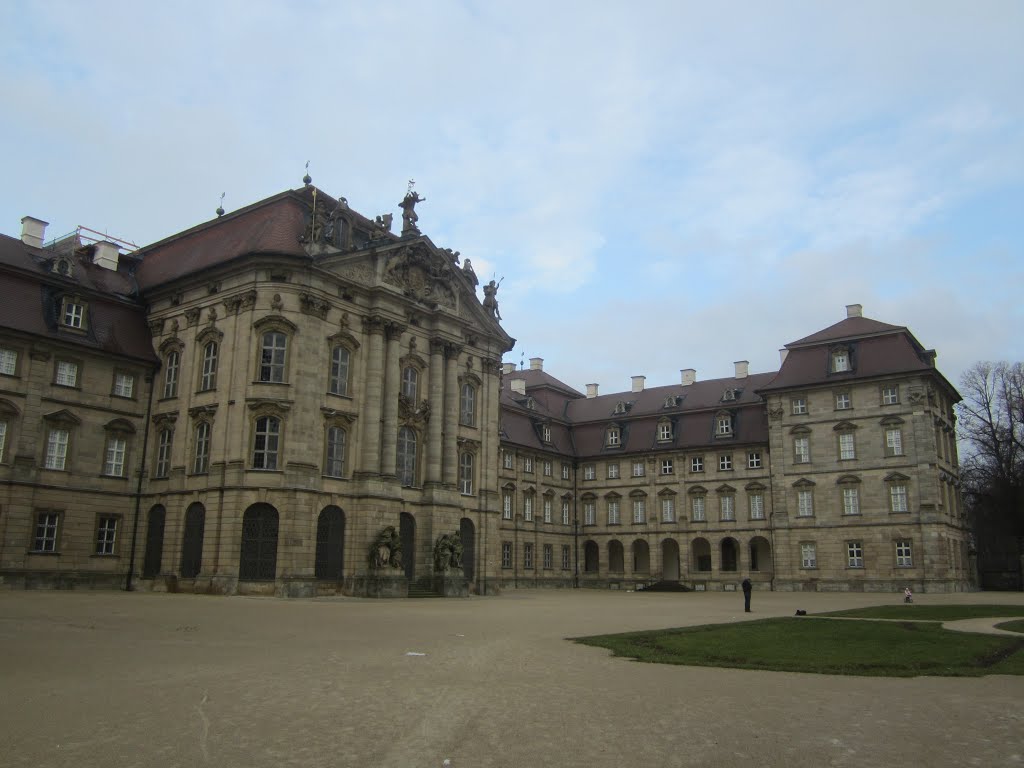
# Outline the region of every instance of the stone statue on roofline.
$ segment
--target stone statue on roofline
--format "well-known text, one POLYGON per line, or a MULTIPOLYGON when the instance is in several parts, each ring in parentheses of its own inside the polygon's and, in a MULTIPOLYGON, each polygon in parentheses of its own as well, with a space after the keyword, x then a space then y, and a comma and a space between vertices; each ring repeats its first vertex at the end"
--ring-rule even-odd
POLYGON ((496 283, 493 279, 483 287, 484 297, 482 304, 492 317, 499 321, 502 319, 498 308, 498 303, 496 296, 500 281, 496 283))
POLYGON ((477 276, 469 258, 466 258, 463 263, 462 270, 465 276, 467 277, 474 289, 479 283, 477 276))
POLYGON ((402 208, 403 214, 402 213, 403 222, 402 235, 413 234, 419 234, 420 231, 416 224, 418 220, 418 216, 415 211, 415 205, 420 202, 424 202, 425 198, 420 197, 418 193, 413 190, 414 180, 410 180, 407 192, 401 203, 398 205, 402 208))

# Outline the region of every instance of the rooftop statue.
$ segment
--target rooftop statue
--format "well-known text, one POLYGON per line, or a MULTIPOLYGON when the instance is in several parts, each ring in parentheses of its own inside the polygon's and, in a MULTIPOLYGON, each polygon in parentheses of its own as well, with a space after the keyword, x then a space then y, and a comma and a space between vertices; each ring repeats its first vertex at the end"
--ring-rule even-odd
POLYGON ((465 276, 467 277, 474 288, 479 284, 477 276, 471 264, 470 259, 466 258, 464 261, 462 269, 465 276))
POLYGON ((418 234, 420 231, 416 224, 418 220, 418 216, 415 211, 415 205, 420 202, 424 202, 426 198, 421 198, 416 191, 409 190, 399 205, 403 211, 402 217, 403 223, 402 234, 418 234))
POLYGON ((490 314, 494 318, 499 321, 502 319, 498 308, 498 302, 496 298, 496 294, 500 284, 492 280, 482 288, 484 292, 483 306, 490 314))

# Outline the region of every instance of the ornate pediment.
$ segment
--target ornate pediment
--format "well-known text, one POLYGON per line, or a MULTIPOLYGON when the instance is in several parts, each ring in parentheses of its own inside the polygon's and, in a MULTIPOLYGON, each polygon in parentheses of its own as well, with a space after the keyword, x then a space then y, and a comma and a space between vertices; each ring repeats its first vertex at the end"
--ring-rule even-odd
POLYGON ((430 403, 426 400, 422 400, 418 405, 403 395, 399 395, 399 418, 402 423, 408 425, 420 425, 425 424, 429 421, 430 415, 430 403))
POLYGON ((433 308, 440 306, 455 310, 456 305, 455 293, 452 284, 456 278, 453 267, 449 261, 436 254, 432 253, 426 245, 420 243, 402 247, 390 253, 384 269, 383 282, 398 287, 407 297, 433 308))

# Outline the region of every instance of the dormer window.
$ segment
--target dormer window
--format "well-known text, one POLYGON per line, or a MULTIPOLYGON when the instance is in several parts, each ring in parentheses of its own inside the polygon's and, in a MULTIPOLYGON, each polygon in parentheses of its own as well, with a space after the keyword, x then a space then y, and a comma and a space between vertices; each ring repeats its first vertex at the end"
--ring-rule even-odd
POLYGON ((551 429, 549 425, 546 424, 541 426, 541 438, 544 443, 551 443, 551 429))
POLYGON ((683 397, 679 395, 671 395, 666 398, 663 407, 666 408, 671 408, 678 407, 682 403, 683 397))
POLYGON ((66 277, 70 276, 71 270, 71 263, 65 258, 59 258, 53 265, 52 270, 59 275, 66 277))
POLYGON ((85 326, 85 321, 86 305, 77 299, 66 296, 62 303, 61 316, 61 323, 64 327, 78 330, 82 330, 85 326))
POLYGON ((617 447, 621 446, 621 429, 617 426, 610 426, 606 432, 606 446, 611 447, 617 447))
POLYGON ((671 422, 665 421, 658 424, 658 440, 663 442, 666 441, 670 441, 673 439, 672 426, 671 422))
POLYGON ((831 372, 838 373, 847 372, 851 370, 850 354, 848 349, 844 348, 837 348, 831 352, 831 372))
POLYGON ((725 437, 733 435, 733 420, 731 414, 719 414, 716 418, 715 434, 719 437, 725 437))
POLYGON ((722 401, 733 401, 737 399, 738 391, 730 388, 725 390, 722 397, 722 401))
POLYGON ((622 414, 626 413, 628 407, 625 401, 620 401, 615 405, 614 412, 616 414, 622 414))
POLYGON ((531 410, 535 410, 536 406, 536 402, 532 396, 527 398, 525 404, 527 409, 531 410))

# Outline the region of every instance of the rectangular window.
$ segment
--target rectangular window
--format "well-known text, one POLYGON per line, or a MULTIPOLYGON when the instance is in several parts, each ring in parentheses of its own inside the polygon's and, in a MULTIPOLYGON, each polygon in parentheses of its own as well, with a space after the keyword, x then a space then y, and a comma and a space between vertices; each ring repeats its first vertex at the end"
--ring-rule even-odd
MULTIPOLYGON (((460 401, 460 424, 468 426, 475 426, 475 418, 476 388, 471 384, 467 383, 462 386, 460 401)), ((545 441, 549 441, 549 436, 545 441)))
POLYGON ((525 570, 531 570, 534 568, 533 549, 533 544, 529 542, 525 542, 523 545, 523 564, 525 570))
POLYGON ((552 477, 552 462, 549 460, 544 460, 542 465, 543 469, 543 475, 548 477, 552 477))
POLYGON ((621 433, 619 429, 615 427, 607 429, 606 438, 606 444, 611 447, 616 447, 621 445, 621 433))
POLYGON ((124 474, 124 466, 126 446, 126 440, 123 438, 113 437, 108 439, 105 459, 104 464, 104 475, 115 477, 122 477, 124 474))
POLYGON ((758 469, 762 467, 762 460, 761 453, 757 451, 748 452, 748 469, 758 469))
POLYGON ((813 493, 809 490, 798 490, 798 517, 810 517, 814 515, 813 504, 813 493))
POLYGON ((503 465, 504 469, 510 470, 514 468, 514 455, 510 452, 503 452, 503 465))
POLYGON ((704 471, 704 461, 703 457, 691 457, 691 472, 695 473, 699 473, 704 471))
POLYGON ((512 543, 507 541, 503 541, 501 547, 501 560, 502 568, 508 569, 512 567, 512 543))
POLYGON ((562 570, 571 570, 571 550, 569 545, 563 545, 561 549, 562 556, 561 557, 561 564, 562 570))
POLYGON ((802 415, 808 413, 807 398, 800 397, 791 399, 791 410, 793 415, 802 415))
POLYGON ((839 446, 840 460, 852 460, 856 458, 855 451, 854 435, 851 433, 843 433, 839 435, 839 446))
POLYGON ((695 521, 706 521, 705 497, 702 495, 697 495, 692 497, 691 501, 692 511, 692 519, 695 521))
POLYGON ((670 441, 672 438, 672 427, 671 423, 659 423, 658 438, 659 441, 670 441))
POLYGON ((719 456, 719 469, 723 471, 732 470, 732 456, 723 454, 719 456))
POLYGON ((661 499, 661 512, 662 522, 667 523, 674 522, 675 518, 674 505, 674 498, 670 497, 666 497, 661 499))
POLYGON ((619 478, 619 463, 609 463, 607 466, 607 475, 608 479, 615 479, 619 478))
POLYGON ((760 493, 754 493, 749 496, 750 519, 755 520, 763 520, 765 516, 764 507, 764 496, 760 493))
POLYGON ((211 341, 206 344, 203 351, 203 357, 202 368, 199 391, 209 391, 216 388, 216 381, 218 354, 218 346, 216 342, 211 341))
POLYGON ((553 545, 549 544, 543 544, 543 568, 550 571, 553 567, 553 545))
POLYGON ((504 491, 502 499, 502 515, 503 519, 510 520, 512 519, 513 504, 512 499, 512 495, 510 491, 504 491))
POLYGON ((6 440, 7 426, 7 421, 0 421, 0 463, 2 463, 4 458, 6 440))
POLYGON ((660 463, 660 471, 661 475, 672 475, 674 472, 674 463, 672 459, 662 459, 660 463))
POLYGON ((282 332, 269 332, 264 334, 262 338, 261 357, 259 372, 259 382, 284 383, 287 337, 282 332))
POLYGON ((896 556, 896 567, 912 567, 912 545, 910 540, 898 540, 895 542, 896 556))
POLYGON ((551 443, 551 429, 549 425, 542 425, 541 431, 542 437, 542 441, 546 443, 551 443))
POLYGON ((69 431, 62 429, 51 429, 48 434, 46 452, 44 465, 46 469, 57 470, 64 470, 66 467, 66 462, 69 440, 69 431))
POLYGON ((561 468, 561 478, 564 480, 569 480, 570 476, 571 466, 567 463, 562 463, 561 468))
POLYGON ((529 522, 533 521, 534 505, 534 499, 533 495, 528 493, 529 494, 524 494, 523 501, 523 510, 524 514, 523 516, 525 521, 529 522))
POLYGON ((724 436, 731 435, 733 431, 731 416, 719 416, 716 421, 717 426, 716 429, 717 436, 724 436))
POLYGON ((548 524, 552 523, 552 502, 551 498, 545 497, 543 500, 543 522, 548 524))
POLYGON ((607 503, 607 517, 608 525, 616 525, 620 524, 620 502, 617 500, 609 500, 607 503))
POLYGON ((632 501, 633 517, 633 524, 642 524, 646 522, 646 509, 645 500, 641 499, 635 499, 632 501))
POLYGON ((863 547, 862 542, 847 542, 847 555, 849 568, 864 568, 863 551, 863 547))
POLYGON ((78 382, 78 364, 66 361, 58 361, 57 363, 55 383, 61 386, 76 387, 78 382))
POLYGON ((570 502, 563 500, 561 506, 561 517, 563 525, 570 525, 570 502))
POLYGON ((889 489, 890 493, 890 503, 892 512, 908 512, 908 497, 906 485, 891 485, 889 489))
POLYGON ((120 397, 129 398, 133 397, 134 389, 134 376, 126 373, 116 372, 114 378, 113 395, 120 397))
POLYGON ((633 477, 643 477, 645 474, 645 466, 643 461, 632 461, 632 467, 631 471, 633 477))
POLYGON ((100 516, 98 520, 96 544, 95 554, 100 555, 111 555, 115 554, 115 547, 118 522, 118 518, 113 516, 100 516))
POLYGON ((173 434, 170 430, 164 429, 160 432, 158 438, 158 445, 155 469, 155 477, 164 478, 168 476, 170 467, 172 440, 173 434))
POLYGON ((882 388, 882 404, 885 405, 899 404, 899 388, 897 384, 892 386, 886 386, 882 388))
POLYGON ((594 480, 596 477, 596 469, 594 464, 588 464, 584 466, 584 480, 594 480))
POLYGON ((843 506, 843 515, 857 515, 860 513, 859 506, 859 492, 857 488, 842 488, 843 506))
POLYGON ((810 463, 809 437, 798 437, 794 439, 794 463, 810 463))
POLYGON ((813 543, 801 543, 801 567, 807 569, 814 569, 817 567, 816 556, 816 545, 813 543))
POLYGON ((44 512, 37 515, 32 552, 56 552, 60 513, 50 512, 44 512))
POLYGON ((848 354, 844 351, 841 351, 833 353, 833 372, 845 372, 850 370, 848 354))
POLYGON ((592 501, 586 501, 584 504, 584 525, 596 525, 596 504, 592 501))
POLYGON ((168 353, 165 362, 164 383, 163 398, 171 398, 177 396, 177 387, 180 358, 178 351, 172 351, 168 353))
POLYGON ((735 520, 735 498, 731 495, 720 496, 720 519, 724 521, 731 521, 735 520))
POLYGON ((899 456, 903 454, 902 445, 902 436, 901 429, 898 428, 886 429, 886 456, 899 456))
POLYGON ((841 393, 837 393, 835 397, 835 406, 836 410, 843 410, 851 408, 851 398, 849 392, 843 392, 841 393))
POLYGON ((17 368, 17 353, 14 349, 0 348, 0 375, 14 376, 17 368))
MULTIPOLYGON (((195 444, 193 468, 194 474, 204 474, 208 472, 209 466, 211 426, 209 422, 203 421, 197 424, 195 430, 195 444)), ((340 475, 344 452, 344 432, 333 428, 328 431, 327 468, 327 474, 331 474, 332 469, 337 469, 340 475), (336 431, 341 433, 340 447, 336 441, 338 435, 331 435, 336 431), (337 453, 339 446, 341 453, 337 453)))
POLYGON ((533 457, 524 457, 523 462, 523 471, 526 473, 533 473, 533 457))
POLYGON ((62 320, 64 326, 71 328, 80 329, 83 327, 85 305, 69 300, 65 300, 64 304, 62 320))

